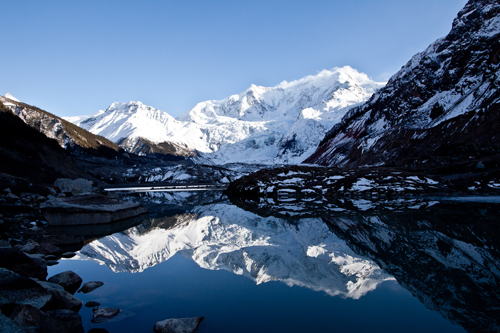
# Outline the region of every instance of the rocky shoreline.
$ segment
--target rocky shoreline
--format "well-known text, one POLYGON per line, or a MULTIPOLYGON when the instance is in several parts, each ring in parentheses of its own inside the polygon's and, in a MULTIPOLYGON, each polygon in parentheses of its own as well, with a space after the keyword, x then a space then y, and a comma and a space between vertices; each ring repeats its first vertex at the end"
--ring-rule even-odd
POLYGON ((359 211, 402 208, 406 205, 414 205, 415 201, 431 197, 476 196, 491 196, 500 195, 500 181, 497 172, 485 173, 479 168, 466 173, 448 174, 430 174, 389 167, 358 168, 354 169, 302 165, 264 169, 239 179, 229 185, 225 192, 232 203, 263 216, 272 216, 298 218, 315 217, 341 213, 345 211, 359 211))
MULTIPOLYGON (((99 281, 89 281, 82 285, 83 279, 72 271, 63 272, 48 278, 47 266, 58 264, 58 259, 71 257, 91 239, 114 232, 121 225, 122 229, 139 223, 144 219, 136 218, 146 213, 147 209, 137 204, 123 202, 104 192, 90 181, 83 179, 58 179, 53 186, 42 189, 43 194, 26 192, 26 185, 7 188, 0 192, 0 332, 26 333, 83 333, 84 329, 79 311, 82 307, 82 301, 73 295, 77 292, 88 293, 104 285, 99 281)), ((154 332, 195 332, 204 317, 167 319, 157 322, 154 326, 154 332)), ((92 323, 98 324, 118 316, 122 311, 118 308, 101 306, 98 302, 90 301, 84 305, 93 311, 92 323)), ((92 328, 86 333, 104 333, 109 331, 103 328, 92 328)))

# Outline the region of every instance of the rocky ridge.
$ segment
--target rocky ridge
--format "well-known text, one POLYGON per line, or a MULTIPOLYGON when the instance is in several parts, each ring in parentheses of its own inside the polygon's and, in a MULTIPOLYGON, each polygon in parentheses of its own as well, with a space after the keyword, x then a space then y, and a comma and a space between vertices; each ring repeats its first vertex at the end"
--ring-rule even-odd
POLYGON ((416 55, 397 73, 390 79, 387 85, 374 95, 363 105, 350 110, 339 124, 335 125, 325 137, 315 153, 307 159, 307 163, 344 167, 388 165, 410 166, 417 169, 435 168, 459 161, 464 162, 481 162, 488 168, 498 168, 500 139, 495 130, 499 124, 500 93, 497 87, 500 83, 499 66, 500 38, 500 5, 495 0, 471 0, 458 15, 449 34, 431 45, 423 52, 416 55))
POLYGON ((62 148, 74 153, 108 156, 114 156, 123 151, 119 146, 104 137, 95 135, 78 127, 71 123, 46 111, 19 101, 9 94, 10 98, 2 96, 0 96, 0 103, 7 103, 11 111, 27 124, 38 131, 44 134, 49 138, 56 140, 62 148))

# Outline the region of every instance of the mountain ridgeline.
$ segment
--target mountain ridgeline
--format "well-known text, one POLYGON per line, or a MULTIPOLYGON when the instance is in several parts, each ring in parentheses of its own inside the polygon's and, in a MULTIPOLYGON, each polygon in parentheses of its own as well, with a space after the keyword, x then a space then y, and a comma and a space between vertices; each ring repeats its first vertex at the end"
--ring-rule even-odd
POLYGON ((202 160, 215 164, 236 163, 299 163, 313 152, 328 130, 342 118, 349 109, 366 101, 370 96, 385 84, 371 81, 366 75, 348 67, 324 71, 292 82, 284 82, 274 87, 265 87, 253 85, 243 92, 218 101, 212 100, 199 103, 191 110, 175 119, 165 112, 145 105, 140 102, 114 103, 104 111, 100 111, 90 116, 72 117, 66 119, 95 134, 101 135, 118 144, 128 152, 146 155, 156 152, 166 152, 183 156, 196 156, 202 160))
POLYGON ((500 150, 500 136, 497 131, 500 126, 500 76, 498 71, 500 59, 500 3, 494 0, 470 0, 455 19, 449 35, 433 43, 424 51, 416 55, 391 78, 386 86, 373 95, 365 104, 349 111, 343 119, 330 130, 314 153, 304 162, 339 167, 349 167, 391 165, 423 170, 438 169, 453 165, 462 170, 467 169, 496 167, 500 150))
POLYGON ((8 94, 9 97, 0 96, 0 103, 6 104, 10 104, 12 112, 27 124, 36 130, 57 141, 61 147, 72 153, 112 157, 119 153, 123 153, 123 149, 116 144, 105 138, 89 132, 61 118, 39 108, 19 101, 8 94))

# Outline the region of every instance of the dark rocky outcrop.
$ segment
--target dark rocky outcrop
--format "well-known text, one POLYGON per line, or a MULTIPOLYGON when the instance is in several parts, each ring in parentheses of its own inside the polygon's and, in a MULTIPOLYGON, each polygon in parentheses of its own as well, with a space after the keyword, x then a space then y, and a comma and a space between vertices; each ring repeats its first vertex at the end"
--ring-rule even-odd
POLYGON ((489 171, 499 170, 500 162, 500 137, 497 132, 500 125, 500 82, 498 56, 500 48, 500 28, 497 23, 500 15, 500 4, 494 0, 470 0, 455 20, 451 31, 446 37, 438 40, 423 52, 416 55, 397 73, 391 78, 386 86, 376 93, 362 106, 352 109, 326 136, 314 154, 304 162, 333 166, 354 167, 374 165, 388 165, 411 168, 417 170, 435 170, 448 173, 461 172, 472 172, 480 162, 489 171))
POLYGON ((17 116, 28 125, 37 131, 44 134, 47 137, 56 140, 61 147, 66 149, 70 152, 78 154, 84 154, 100 156, 113 157, 124 151, 119 146, 107 139, 101 136, 95 135, 67 121, 46 111, 25 103, 19 102, 0 96, 0 103, 5 102, 9 102, 16 105, 14 113, 17 116))

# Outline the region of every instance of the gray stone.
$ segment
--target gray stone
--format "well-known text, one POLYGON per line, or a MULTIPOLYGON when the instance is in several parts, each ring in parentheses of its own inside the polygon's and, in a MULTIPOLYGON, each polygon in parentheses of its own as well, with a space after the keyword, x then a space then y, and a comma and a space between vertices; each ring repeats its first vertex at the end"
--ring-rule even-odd
POLYGON ((40 327, 41 323, 41 314, 42 314, 41 310, 28 304, 24 305, 20 305, 16 307, 10 317, 11 320, 18 325, 24 328, 27 327, 40 327))
POLYGON ((81 317, 76 313, 70 310, 51 310, 45 312, 42 316, 41 326, 40 329, 40 333, 84 333, 81 317))
POLYGON ((72 294, 73 294, 77 291, 80 286, 82 282, 82 278, 77 274, 72 271, 67 271, 60 273, 53 276, 48 279, 49 282, 55 283, 62 286, 66 291, 72 294))
POLYGON ((157 322, 154 327, 154 331, 157 333, 186 333, 195 332, 198 328, 204 317, 192 317, 192 318, 168 319, 161 321, 157 322))
POLYGON ((81 178, 76 179, 72 180, 68 178, 58 178, 54 184, 55 187, 59 189, 63 193, 70 193, 74 195, 78 195, 92 193, 93 183, 92 181, 81 178))
POLYGON ((57 260, 59 257, 55 255, 51 255, 52 254, 48 255, 44 255, 43 258, 45 260, 57 260))
POLYGON ((22 276, 29 277, 33 277, 41 280, 45 280, 47 273, 46 265, 39 260, 33 259, 29 256, 24 253, 14 249, 4 248, 0 248, 0 267, 2 267, 17 273, 22 276))
POLYGON ((0 305, 11 303, 16 303, 21 305, 25 304, 29 304, 39 309, 45 306, 52 298, 52 294, 46 290, 34 280, 19 275, 5 268, 0 268, 0 305))
POLYGON ((10 248, 12 247, 9 241, 7 240, 0 240, 0 248, 10 248))
POLYGON ((61 255, 64 258, 71 258, 75 256, 77 254, 74 252, 66 252, 61 255))
POLYGON ((27 253, 32 254, 36 252, 39 245, 37 242, 28 242, 19 248, 20 250, 21 251, 27 253))
POLYGON ((0 312, 0 332, 5 333, 25 333, 25 331, 21 327, 16 324, 9 318, 4 315, 0 312))
POLYGON ((91 194, 93 195, 84 195, 76 197, 64 198, 58 198, 54 200, 50 200, 40 205, 43 214, 50 226, 54 226, 106 224, 137 216, 147 213, 147 209, 138 203, 120 201, 116 199, 103 195, 91 194))
POLYGON ((477 163, 475 167, 475 169, 485 169, 485 166, 481 161, 477 163))
POLYGON ((43 288, 52 294, 52 298, 41 310, 49 310, 66 309, 78 312, 82 306, 83 302, 65 290, 61 285, 54 283, 43 281, 37 281, 43 288))
POLYGON ((88 301, 85 305, 85 307, 91 308, 95 307, 100 306, 100 303, 95 301, 88 301))
POLYGON ((61 254, 62 252, 62 250, 58 247, 50 243, 44 242, 45 243, 40 243, 37 249, 36 248, 37 253, 46 254, 61 254))
POLYGON ((85 283, 82 287, 78 292, 81 292, 85 294, 90 292, 104 285, 104 283, 99 281, 92 281, 85 283))
POLYGON ((57 191, 53 188, 52 187, 48 187, 47 190, 50 192, 49 197, 50 195, 55 196, 57 195, 57 191))
POLYGON ((91 310, 93 310, 93 314, 92 323, 99 323, 107 321, 117 316, 117 315, 122 311, 118 308, 97 307, 96 307, 91 310))

